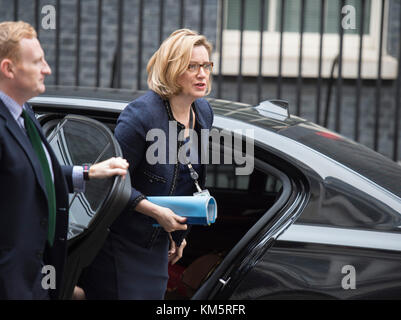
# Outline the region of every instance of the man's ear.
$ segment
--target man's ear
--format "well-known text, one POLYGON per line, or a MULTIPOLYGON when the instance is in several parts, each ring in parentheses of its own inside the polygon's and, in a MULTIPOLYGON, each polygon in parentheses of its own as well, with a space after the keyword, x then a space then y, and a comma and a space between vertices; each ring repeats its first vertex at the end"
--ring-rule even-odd
POLYGON ((14 77, 14 64, 11 59, 6 58, 0 61, 0 71, 3 77, 10 79, 13 79, 14 77))

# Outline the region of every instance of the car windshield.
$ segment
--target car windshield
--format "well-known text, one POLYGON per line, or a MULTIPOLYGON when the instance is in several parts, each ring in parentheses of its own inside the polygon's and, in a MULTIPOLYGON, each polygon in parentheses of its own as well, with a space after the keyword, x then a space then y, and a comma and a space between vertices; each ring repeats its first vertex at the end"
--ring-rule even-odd
POLYGON ((318 151, 323 154, 335 160, 367 178, 382 187, 390 191, 401 198, 401 166, 382 155, 372 150, 367 147, 353 141, 319 126, 309 123, 302 123, 295 126, 289 127, 279 133, 284 135, 318 151))

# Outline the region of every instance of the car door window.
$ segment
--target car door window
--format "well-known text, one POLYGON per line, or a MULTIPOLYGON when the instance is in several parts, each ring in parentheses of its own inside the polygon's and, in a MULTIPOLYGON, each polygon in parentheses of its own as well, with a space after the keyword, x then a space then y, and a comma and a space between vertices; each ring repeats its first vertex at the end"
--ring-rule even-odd
MULTIPOLYGON (((236 175, 236 166, 232 164, 221 164, 217 165, 208 165, 206 185, 207 188, 219 189, 244 190, 244 191, 249 190, 250 184, 256 179, 251 179, 251 175, 236 175)), ((259 171, 255 171, 254 176, 259 176, 258 180, 262 180, 264 193, 276 193, 281 191, 282 185, 282 181, 275 176, 271 174, 262 173, 259 171)))
MULTIPOLYGON (((107 159, 116 155, 116 144, 110 130, 106 129, 102 124, 91 119, 78 116, 68 116, 58 122, 52 131, 48 132, 48 139, 51 146, 55 152, 61 164, 66 165, 78 165, 86 163, 93 164, 107 159)), ((68 239, 72 239, 87 229, 97 214, 101 209, 115 182, 114 178, 100 179, 85 182, 85 192, 78 192, 69 195, 69 226, 68 239)))
POLYGON ((206 188, 215 188, 243 190, 247 190, 249 183, 249 175, 235 175, 235 165, 226 165, 210 165, 208 168, 207 173, 206 188))

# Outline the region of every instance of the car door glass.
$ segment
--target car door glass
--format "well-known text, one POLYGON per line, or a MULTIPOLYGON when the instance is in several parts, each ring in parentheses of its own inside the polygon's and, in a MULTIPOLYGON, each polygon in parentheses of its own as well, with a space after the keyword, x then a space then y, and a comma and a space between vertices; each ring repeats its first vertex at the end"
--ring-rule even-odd
MULTIPOLYGON (((242 190, 247 191, 250 186, 250 175, 235 175, 236 166, 232 164, 226 164, 220 165, 208 165, 206 184, 206 188, 221 189, 225 189, 242 190)), ((264 192, 267 193, 276 193, 281 191, 282 185, 282 181, 273 175, 259 172, 255 172, 254 176, 255 175, 264 176, 260 177, 265 181, 264 192)))
MULTIPOLYGON (((48 137, 49 142, 61 164, 66 165, 80 165, 86 163, 94 164, 115 156, 114 144, 112 143, 110 134, 101 127, 97 123, 83 120, 73 116, 68 116, 62 120, 58 124, 48 137)), ((113 185, 114 179, 111 178, 85 182, 85 192, 78 192, 69 195, 69 226, 68 239, 75 237, 88 227, 95 216, 102 206, 113 185)))
POLYGON ((227 188, 239 190, 247 190, 249 183, 249 175, 236 175, 235 172, 236 166, 229 164, 223 164, 221 165, 209 165, 207 171, 206 188, 227 188))
POLYGON ((266 192, 280 192, 280 191, 282 187, 282 181, 274 176, 272 175, 268 175, 266 179, 265 193, 266 192))

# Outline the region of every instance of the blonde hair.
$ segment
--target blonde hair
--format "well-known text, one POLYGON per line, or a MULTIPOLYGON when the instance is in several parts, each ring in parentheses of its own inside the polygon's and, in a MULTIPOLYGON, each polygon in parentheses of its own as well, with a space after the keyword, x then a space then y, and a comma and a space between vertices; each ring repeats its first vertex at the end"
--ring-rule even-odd
POLYGON ((8 21, 0 23, 0 62, 4 59, 8 58, 14 62, 14 63, 18 63, 20 59, 19 41, 25 38, 36 38, 37 34, 34 28, 29 24, 25 22, 21 21, 16 22, 12 21, 8 21))
MULTIPOLYGON (((149 88, 159 94, 162 98, 167 99, 175 95, 179 94, 182 88, 177 83, 177 78, 185 72, 189 64, 192 53, 192 49, 196 46, 204 46, 207 50, 210 58, 212 50, 212 46, 208 41, 205 36, 201 35, 194 31, 187 29, 180 29, 175 31, 163 42, 159 48, 153 55, 149 61, 147 66, 148 78, 147 82, 149 88)), ((206 94, 209 94, 211 89, 211 73, 208 85, 206 94)))

